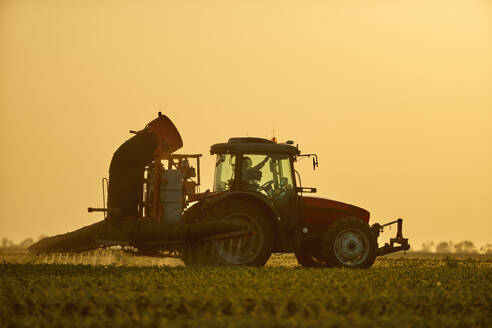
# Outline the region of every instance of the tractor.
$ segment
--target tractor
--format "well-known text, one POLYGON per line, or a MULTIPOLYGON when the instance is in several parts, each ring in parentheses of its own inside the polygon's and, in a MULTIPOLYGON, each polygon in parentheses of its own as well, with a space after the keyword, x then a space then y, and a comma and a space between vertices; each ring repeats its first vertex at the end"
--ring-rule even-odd
POLYGON ((183 145, 179 133, 168 117, 159 113, 158 118, 151 122, 142 131, 131 131, 136 135, 124 143, 115 153, 110 165, 109 180, 103 179, 103 208, 89 208, 89 212, 104 212, 104 220, 71 233, 46 238, 29 248, 36 253, 68 251, 72 252, 110 245, 120 245, 132 249, 136 254, 181 258, 187 266, 198 265, 238 265, 263 266, 273 253, 294 253, 299 265, 306 267, 334 267, 369 268, 378 256, 409 249, 408 239, 402 237, 402 218, 383 224, 369 224, 370 213, 365 209, 337 201, 305 195, 317 192, 316 188, 309 188, 301 186, 301 178, 294 165, 299 158, 312 157, 313 169, 318 166, 317 154, 303 154, 292 140, 279 144, 275 138, 269 139, 246 137, 230 138, 227 142, 211 145, 210 154, 216 156, 213 189, 200 192, 200 154, 174 154, 183 145), (384 227, 397 224, 396 236, 382 246, 378 246, 378 238, 384 227), (105 186, 107 186, 108 199, 106 204, 105 186))
POLYGON ((307 267, 352 267, 369 268, 378 256, 409 249, 408 239, 402 237, 402 218, 382 225, 377 223, 369 226, 370 213, 360 207, 332 200, 308 196, 304 194, 317 192, 316 188, 306 188, 301 185, 301 178, 294 165, 299 158, 312 157, 314 170, 318 165, 317 154, 302 154, 292 140, 282 144, 268 139, 245 137, 247 138, 230 138, 228 142, 211 145, 210 153, 216 156, 215 174, 213 191, 197 195, 192 199, 198 201, 189 208, 185 217, 186 222, 200 222, 215 219, 246 224, 249 232, 248 236, 243 236, 209 245, 215 251, 194 247, 188 248, 189 254, 185 252, 184 261, 188 264, 208 263, 215 261, 226 264, 237 265, 264 265, 273 253, 294 253, 300 265, 307 267), (397 224, 397 235, 387 244, 378 248, 378 237, 383 228, 392 224, 397 224))

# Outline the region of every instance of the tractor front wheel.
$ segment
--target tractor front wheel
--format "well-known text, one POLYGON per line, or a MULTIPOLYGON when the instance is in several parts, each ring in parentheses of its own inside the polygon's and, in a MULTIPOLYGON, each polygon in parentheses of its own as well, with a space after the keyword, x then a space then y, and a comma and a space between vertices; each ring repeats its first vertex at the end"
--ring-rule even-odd
POLYGON ((337 267, 362 268, 368 268, 372 266, 377 255, 378 246, 376 237, 372 233, 368 224, 360 219, 353 217, 346 217, 337 220, 329 226, 327 228, 322 239, 322 243, 323 253, 326 254, 332 264, 337 267))

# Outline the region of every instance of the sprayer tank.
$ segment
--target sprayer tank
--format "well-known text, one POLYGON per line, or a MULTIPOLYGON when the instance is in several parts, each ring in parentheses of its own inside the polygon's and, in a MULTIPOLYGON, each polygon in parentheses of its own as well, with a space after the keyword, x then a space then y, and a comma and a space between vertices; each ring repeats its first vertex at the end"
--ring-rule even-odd
POLYGON ((162 177, 164 181, 168 182, 160 185, 160 198, 164 213, 164 219, 170 223, 174 223, 178 222, 181 218, 183 207, 183 188, 182 173, 178 170, 166 170, 162 173, 162 177))

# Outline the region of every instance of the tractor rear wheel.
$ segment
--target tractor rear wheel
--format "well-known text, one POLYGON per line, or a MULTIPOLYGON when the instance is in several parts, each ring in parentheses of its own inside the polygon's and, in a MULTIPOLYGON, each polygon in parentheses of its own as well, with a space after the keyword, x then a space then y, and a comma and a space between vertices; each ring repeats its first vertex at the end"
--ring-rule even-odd
POLYGON ((372 266, 376 258, 378 248, 377 239, 371 231, 369 226, 366 222, 354 217, 346 217, 337 220, 329 226, 327 228, 322 239, 322 244, 323 252, 335 267, 364 268, 368 268, 372 266))
POLYGON ((230 222, 239 223, 247 225, 249 234, 248 236, 238 237, 210 243, 204 247, 196 246, 192 246, 184 250, 184 255, 183 259, 186 265, 240 265, 263 266, 272 254, 275 236, 273 223, 263 209, 253 201, 235 200, 227 203, 223 202, 213 206, 208 212, 205 219, 208 220, 225 220, 230 222))

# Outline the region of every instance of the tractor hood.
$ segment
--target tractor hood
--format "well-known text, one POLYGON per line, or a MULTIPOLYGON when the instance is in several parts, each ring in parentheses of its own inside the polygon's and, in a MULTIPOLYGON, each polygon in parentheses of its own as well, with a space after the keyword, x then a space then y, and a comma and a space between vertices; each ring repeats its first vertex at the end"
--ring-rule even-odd
POLYGON ((163 157, 169 155, 182 147, 183 143, 180 134, 175 126, 168 117, 159 114, 158 118, 148 123, 144 129, 138 132, 119 147, 114 154, 111 161, 109 171, 108 204, 108 216, 111 218, 136 218, 138 215, 138 204, 142 199, 142 188, 145 166, 149 164, 153 159, 163 157))
POLYGON ((341 202, 323 198, 303 196, 304 214, 304 220, 306 223, 319 224, 323 224, 330 223, 339 218, 347 216, 353 216, 359 218, 365 222, 369 222, 370 213, 364 209, 356 206, 341 202))

